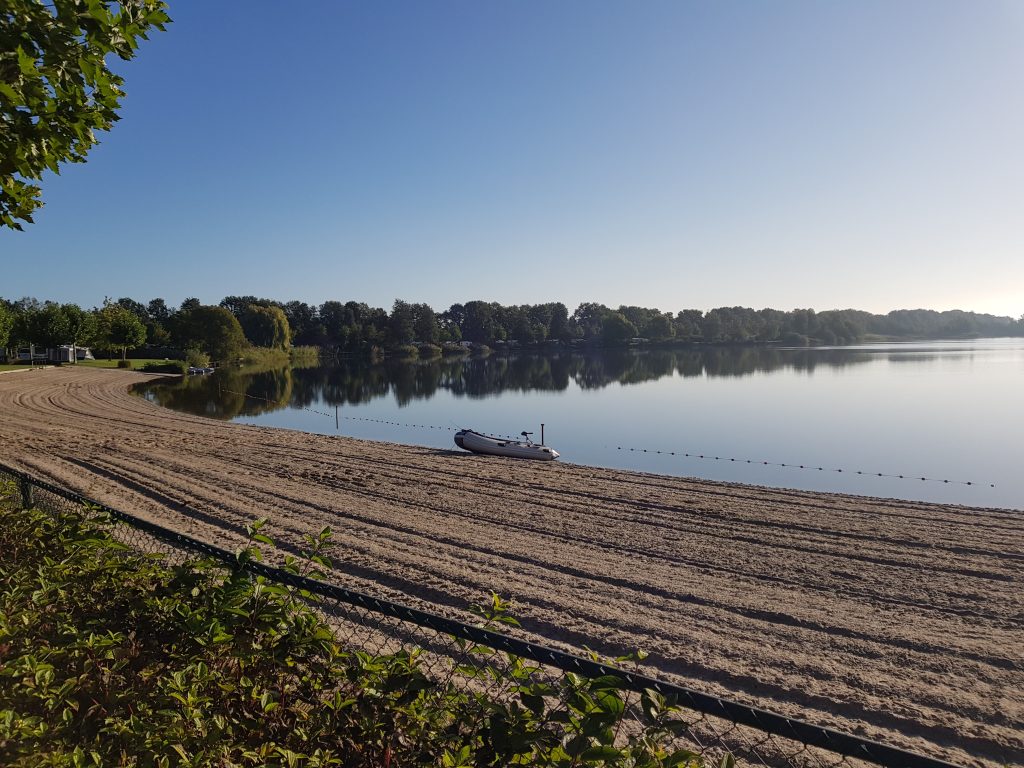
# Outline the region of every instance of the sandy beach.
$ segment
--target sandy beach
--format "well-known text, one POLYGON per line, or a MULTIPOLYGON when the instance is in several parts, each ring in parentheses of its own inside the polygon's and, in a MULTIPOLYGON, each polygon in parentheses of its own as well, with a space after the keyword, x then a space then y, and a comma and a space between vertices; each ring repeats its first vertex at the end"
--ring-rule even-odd
POLYGON ((0 375, 0 462, 41 475, 117 508, 230 547, 236 544, 245 521, 269 516, 269 535, 290 544, 328 524, 333 529, 340 584, 457 616, 492 590, 516 600, 516 613, 528 631, 552 643, 616 654, 643 647, 653 668, 685 685, 955 762, 975 765, 1024 764, 1024 513, 744 486, 566 464, 517 461, 434 449, 224 423, 162 409, 127 391, 146 376, 123 371, 65 367, 0 375))

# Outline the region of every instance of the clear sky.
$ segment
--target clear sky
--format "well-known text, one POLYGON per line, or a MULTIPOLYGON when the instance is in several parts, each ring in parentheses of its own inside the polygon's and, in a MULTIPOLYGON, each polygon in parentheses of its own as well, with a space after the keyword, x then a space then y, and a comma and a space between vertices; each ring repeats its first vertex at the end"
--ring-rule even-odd
POLYGON ((669 310, 732 305, 828 309, 958 308, 1016 316, 1024 313, 1024 2, 1008 1, 723 2, 559 0, 357 2, 345 0, 170 0, 174 23, 143 46, 137 60, 121 67, 128 92, 121 119, 88 159, 43 182, 46 206, 24 233, 0 232, 0 294, 99 304, 105 296, 217 302, 227 293, 319 302, 354 299, 389 308, 396 296, 442 309, 457 301, 541 302, 635 304, 669 310))

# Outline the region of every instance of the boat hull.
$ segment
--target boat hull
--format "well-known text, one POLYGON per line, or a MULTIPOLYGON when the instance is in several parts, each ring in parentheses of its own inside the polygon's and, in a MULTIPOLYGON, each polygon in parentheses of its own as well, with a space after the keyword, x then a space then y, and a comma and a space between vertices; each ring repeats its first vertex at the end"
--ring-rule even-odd
POLYGON ((454 435, 455 442, 459 447, 474 453, 544 461, 550 461, 560 457, 558 452, 548 447, 527 442, 508 439, 503 439, 483 434, 470 430, 461 430, 454 435))

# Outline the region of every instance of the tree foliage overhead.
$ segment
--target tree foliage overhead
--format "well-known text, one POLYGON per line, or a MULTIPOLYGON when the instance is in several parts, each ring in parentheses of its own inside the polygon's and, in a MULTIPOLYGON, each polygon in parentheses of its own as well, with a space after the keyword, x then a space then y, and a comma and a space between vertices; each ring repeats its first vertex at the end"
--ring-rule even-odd
POLYGON ((123 79, 109 70, 105 59, 110 53, 129 61, 152 29, 162 30, 169 20, 163 0, 5 0, 0 7, 0 227, 22 230, 21 222, 32 223, 32 213, 42 205, 40 186, 32 182, 40 180, 47 169, 58 174, 63 163, 84 162, 87 152, 97 141, 95 131, 109 130, 116 119, 123 94, 123 79))

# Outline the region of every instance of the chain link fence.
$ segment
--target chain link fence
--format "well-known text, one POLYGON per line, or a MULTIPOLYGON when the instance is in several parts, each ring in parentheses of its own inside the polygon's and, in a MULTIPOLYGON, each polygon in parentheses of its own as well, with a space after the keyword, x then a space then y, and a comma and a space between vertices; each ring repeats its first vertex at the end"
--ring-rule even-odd
MULTIPOLYGON (((706 765, 724 766, 735 760, 738 764, 803 768, 879 765, 894 768, 951 768, 949 763, 713 696, 643 674, 629 662, 611 662, 598 658, 577 656, 519 638, 290 573, 262 562, 250 561, 242 565, 251 575, 306 591, 333 628, 339 642, 348 649, 376 655, 413 651, 440 691, 456 685, 482 704, 473 714, 482 721, 494 713, 484 702, 516 702, 545 712, 540 732, 531 735, 541 744, 563 745, 588 697, 595 693, 594 681, 605 681, 621 695, 625 707, 615 723, 614 744, 621 745, 656 730, 668 750, 686 750, 700 755, 706 765)), ((58 513, 90 505, 109 515, 111 535, 137 552, 160 555, 169 566, 209 557, 230 567, 239 567, 235 553, 113 509, 25 473, 0 465, 0 481, 14 482, 20 490, 22 506, 58 513)))

